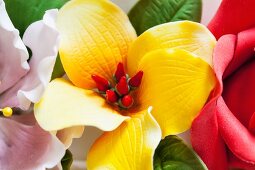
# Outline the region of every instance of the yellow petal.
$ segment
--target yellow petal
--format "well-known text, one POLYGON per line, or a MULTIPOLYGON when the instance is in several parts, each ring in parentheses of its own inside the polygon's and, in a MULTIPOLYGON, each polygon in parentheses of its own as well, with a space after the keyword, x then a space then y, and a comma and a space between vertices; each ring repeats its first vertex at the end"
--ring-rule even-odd
POLYGON ((161 134, 160 127, 148 111, 146 110, 139 113, 138 112, 138 116, 132 118, 122 123, 122 125, 113 131, 104 133, 93 145, 89 152, 87 159, 87 163, 88 169, 105 169, 112 170, 110 169, 119 170, 140 170, 144 169, 146 170, 153 169, 153 155, 156 148, 161 138, 161 134))
POLYGON ((172 22, 156 26, 146 31, 141 35, 138 38, 133 44, 130 49, 128 56, 127 67, 128 65, 128 71, 133 75, 137 69, 138 64, 140 60, 145 54, 149 52, 157 49, 176 48, 186 50, 195 54, 200 57, 210 65, 212 66, 212 54, 214 47, 216 43, 216 39, 215 38, 206 27, 201 24, 195 22, 185 21, 180 21, 176 22, 172 22))
POLYGON ((141 59, 139 66, 139 70, 143 70, 144 76, 137 95, 137 101, 141 110, 149 106, 154 108, 152 112, 153 115, 161 127, 163 137, 183 132, 190 128, 192 121, 196 116, 205 103, 211 91, 215 85, 215 77, 212 68, 205 62, 191 53, 178 49, 166 49, 164 50, 157 50, 149 53, 141 59))
POLYGON ((96 93, 90 90, 85 90, 74 86, 66 80, 62 79, 55 79, 50 83, 45 92, 39 103, 35 104, 34 110, 36 119, 42 128, 48 131, 53 131, 75 126, 83 125, 94 126, 106 131, 112 130, 116 128, 125 120, 129 118, 121 115, 107 104, 104 99, 96 93))
POLYGON ((136 38, 136 34, 125 13, 121 9, 110 2, 105 0, 72 0, 65 4, 59 12, 57 23, 61 38, 60 45, 60 57, 67 75, 76 86, 86 88, 93 88, 95 85, 91 78, 91 74, 98 74, 108 79, 111 78, 119 62, 125 62, 130 44, 136 38))
POLYGON ((59 131, 58 131, 56 135, 60 141, 64 144, 66 148, 69 148, 72 143, 72 140, 75 138, 80 138, 82 135, 84 130, 84 126, 74 126, 72 127, 63 129, 59 131))

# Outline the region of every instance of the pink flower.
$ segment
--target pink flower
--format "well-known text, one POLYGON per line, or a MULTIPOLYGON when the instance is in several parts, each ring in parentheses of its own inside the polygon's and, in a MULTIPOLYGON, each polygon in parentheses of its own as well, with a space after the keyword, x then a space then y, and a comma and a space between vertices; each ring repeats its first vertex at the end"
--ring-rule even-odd
MULTIPOLYGON (((42 20, 34 23, 29 26, 25 33, 22 42, 17 29, 15 29, 6 11, 4 1, 0 0, 0 75, 0 108, 9 107, 18 107, 22 109, 28 109, 31 102, 36 102, 40 99, 45 87, 49 82, 58 50, 58 32, 55 27, 56 10, 52 10, 47 12, 42 20), (28 63, 29 54, 25 46, 28 46, 32 52, 32 57, 28 63)), ((10 119, 0 117, 0 170, 16 170, 20 169, 29 170, 39 170, 53 167, 58 163, 65 153, 65 148, 61 142, 54 136, 40 128, 37 124, 32 113, 20 116, 14 116, 10 119)))

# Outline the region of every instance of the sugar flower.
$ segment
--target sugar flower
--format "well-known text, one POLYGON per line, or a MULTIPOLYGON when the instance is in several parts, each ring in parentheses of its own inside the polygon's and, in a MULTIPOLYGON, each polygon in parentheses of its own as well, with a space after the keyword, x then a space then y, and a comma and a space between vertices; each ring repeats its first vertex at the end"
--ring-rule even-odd
POLYGON ((152 169, 152 164, 154 151, 161 139, 168 135, 181 133, 189 129, 192 121, 203 106, 215 84, 214 72, 211 67, 212 63, 212 53, 216 40, 208 30, 202 25, 194 22, 184 21, 163 24, 152 28, 148 30, 138 37, 124 12, 109 1, 101 0, 71 0, 61 9, 57 20, 57 24, 61 39, 60 44, 60 57, 68 77, 71 81, 63 79, 55 79, 49 85, 39 103, 35 104, 35 115, 37 120, 42 128, 49 131, 56 131, 75 126, 94 126, 106 131, 93 145, 88 155, 88 169, 101 168, 130 169, 152 169))

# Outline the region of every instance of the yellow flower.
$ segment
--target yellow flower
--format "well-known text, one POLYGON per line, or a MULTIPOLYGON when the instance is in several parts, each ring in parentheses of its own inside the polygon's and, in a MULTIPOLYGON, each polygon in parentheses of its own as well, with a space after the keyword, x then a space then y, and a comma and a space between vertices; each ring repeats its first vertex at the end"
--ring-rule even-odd
MULTIPOLYGON (((124 12, 108 0, 71 0, 60 11, 57 23, 61 38, 60 47, 60 56, 65 70, 71 82, 63 79, 56 79, 51 82, 40 102, 35 105, 35 117, 43 129, 50 131, 57 131, 67 128, 75 128, 75 126, 94 126, 106 131, 93 145, 88 155, 87 162, 88 169, 153 169, 153 153, 161 138, 169 135, 178 134, 189 129, 192 121, 205 103, 211 91, 215 85, 215 78, 211 67, 212 63, 212 52, 216 42, 212 34, 202 24, 186 21, 167 23, 151 28, 138 37, 124 12), (122 62, 127 73, 131 78, 139 72, 144 74, 137 79, 142 83, 135 89, 131 88, 117 95, 113 90, 123 90, 124 86, 130 84, 125 77, 121 80, 112 77, 115 73, 119 64, 120 70, 122 62), (108 85, 100 87, 105 84, 105 80, 109 80, 112 89, 111 93, 106 92, 108 85), (97 78, 104 78, 101 82, 97 78), (101 92, 96 91, 97 87, 101 92), (130 96, 123 99, 126 95, 130 96)), ((65 134, 62 130, 61 136, 65 139, 65 134)), ((79 135, 83 130, 79 130, 75 135, 79 135)))

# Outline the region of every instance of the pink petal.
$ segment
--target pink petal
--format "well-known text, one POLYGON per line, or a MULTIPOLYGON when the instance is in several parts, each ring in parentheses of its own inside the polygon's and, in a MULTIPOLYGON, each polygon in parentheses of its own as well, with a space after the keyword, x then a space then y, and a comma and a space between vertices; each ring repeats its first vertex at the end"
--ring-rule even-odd
POLYGON ((220 133, 221 133, 222 137, 230 150, 235 154, 235 156, 244 161, 248 163, 255 164, 255 136, 249 132, 249 130, 244 126, 241 123, 232 113, 228 108, 225 103, 222 97, 218 99, 217 108, 217 116, 220 133))
MULTIPOLYGON (((0 170, 16 170, 20 169, 29 170, 43 170, 46 168, 51 168, 58 164, 61 159, 65 153, 65 148, 63 144, 54 136, 47 132, 43 130, 36 124, 32 125, 28 125, 22 124, 13 120, 4 118, 0 118, 0 170)), ((30 119, 34 115, 30 114, 30 119)), ((27 116, 23 117, 27 119, 27 116)), ((22 117, 18 120, 23 119, 22 117)))
POLYGON ((253 0, 222 0, 222 2, 216 14, 208 26, 211 31, 215 36, 217 39, 226 34, 237 34, 237 33, 255 26, 255 19, 254 15, 255 7, 255 1, 253 0))
POLYGON ((0 94, 4 91, 9 88, 17 82, 21 77, 25 75, 29 68, 27 61, 29 57, 28 53, 24 44, 19 36, 19 30, 15 29, 6 11, 4 1, 0 0, 0 36, 0 90, 0 94))
POLYGON ((218 84, 211 96, 210 100, 198 116, 193 122, 191 129, 191 139, 192 145, 195 150, 200 156, 210 170, 227 170, 227 158, 225 146, 220 134, 217 119, 216 111, 216 107, 217 101, 222 92, 222 76, 226 68, 231 60, 233 56, 235 47, 234 43, 232 43, 236 41, 236 36, 232 35, 227 35, 220 38, 215 48, 213 61, 214 65, 214 69, 218 80, 218 84))
POLYGON ((27 75, 23 77, 20 81, 2 95, 1 94, 0 98, 3 102, 0 105, 1 107, 6 106, 15 107, 19 107, 23 109, 28 109, 31 102, 35 103, 39 101, 42 94, 45 88, 50 80, 53 69, 58 51, 59 37, 58 31, 56 30, 55 21, 57 13, 57 10, 51 10, 46 12, 44 16, 43 20, 35 22, 28 27, 24 34, 23 40, 26 45, 31 49, 33 54, 31 59, 29 63, 30 69, 27 75))

